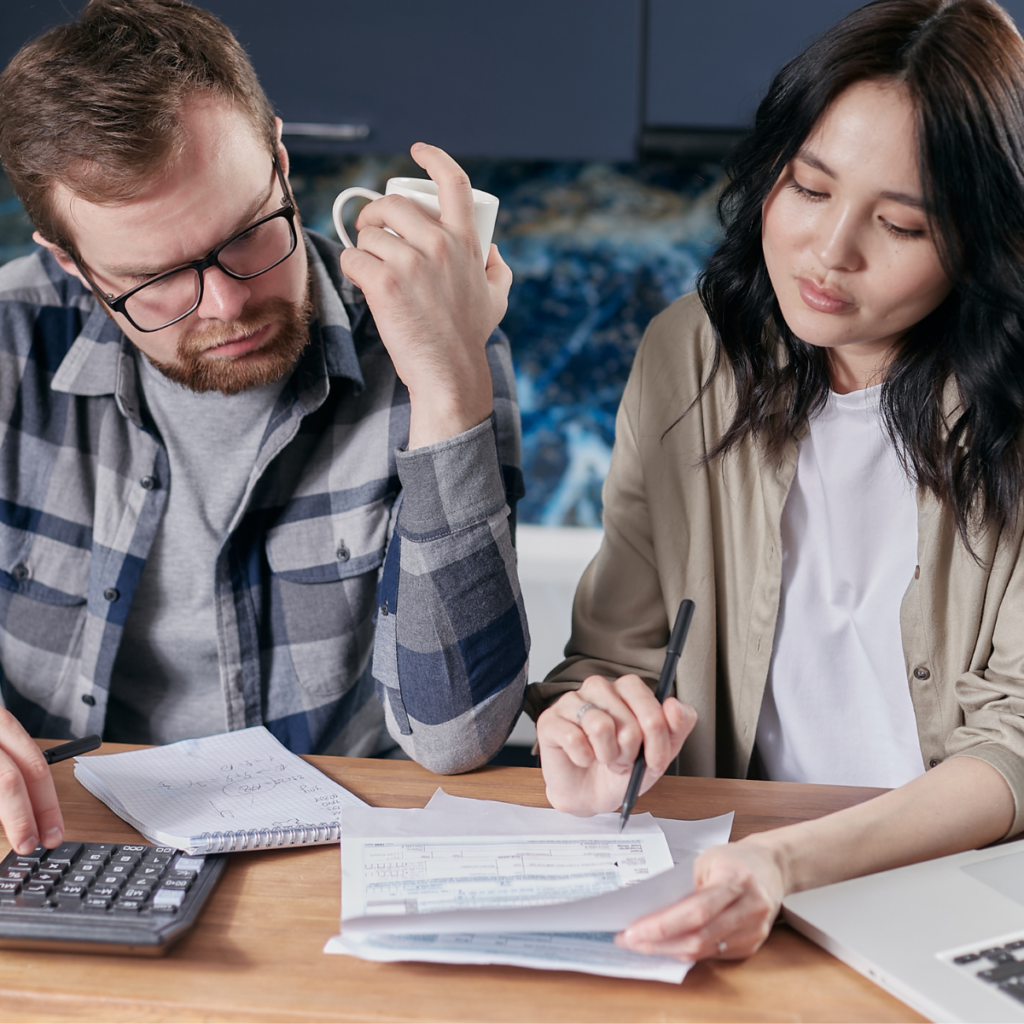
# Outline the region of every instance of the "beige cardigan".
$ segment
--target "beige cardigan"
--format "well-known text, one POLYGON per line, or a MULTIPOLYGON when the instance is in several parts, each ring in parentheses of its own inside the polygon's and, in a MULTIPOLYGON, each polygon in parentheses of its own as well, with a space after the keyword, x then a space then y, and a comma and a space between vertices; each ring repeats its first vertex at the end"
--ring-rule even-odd
MULTIPOLYGON (((781 590, 781 514, 798 463, 795 440, 778 466, 767 465, 751 443, 706 466, 699 462, 732 420, 736 400, 731 373, 725 365, 697 406, 672 427, 697 394, 715 351, 710 324, 696 294, 676 301, 652 322, 638 351, 617 418, 615 450, 604 490, 604 541, 577 588, 566 660, 543 682, 529 687, 526 705, 535 718, 556 696, 595 673, 613 677, 633 671, 652 682, 659 676, 672 617, 681 599, 695 599, 697 609, 676 677, 677 697, 695 706, 700 720, 680 754, 677 771, 685 775, 745 777, 750 760, 772 649, 781 590)), ((933 766, 951 755, 967 754, 989 762, 1007 779, 1017 804, 1011 835, 1024 828, 1024 566, 1021 559, 1023 514, 1012 533, 987 530, 975 540, 980 566, 959 541, 953 516, 919 488, 918 566, 902 600, 900 621, 907 679, 915 711, 924 766, 933 766)))

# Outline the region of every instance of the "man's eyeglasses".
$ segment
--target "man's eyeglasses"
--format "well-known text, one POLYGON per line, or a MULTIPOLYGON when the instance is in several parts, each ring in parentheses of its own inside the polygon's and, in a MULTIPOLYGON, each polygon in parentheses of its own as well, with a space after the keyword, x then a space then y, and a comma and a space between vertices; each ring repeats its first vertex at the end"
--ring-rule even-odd
POLYGON ((206 257, 163 273, 115 297, 96 286, 77 258, 75 264, 93 289, 111 310, 121 313, 139 332, 150 333, 163 329, 187 317, 199 307, 203 297, 205 270, 215 266, 235 280, 248 280, 267 272, 286 260, 297 248, 297 236, 294 222, 295 208, 275 154, 273 164, 283 192, 282 208, 257 221, 212 250, 206 257))

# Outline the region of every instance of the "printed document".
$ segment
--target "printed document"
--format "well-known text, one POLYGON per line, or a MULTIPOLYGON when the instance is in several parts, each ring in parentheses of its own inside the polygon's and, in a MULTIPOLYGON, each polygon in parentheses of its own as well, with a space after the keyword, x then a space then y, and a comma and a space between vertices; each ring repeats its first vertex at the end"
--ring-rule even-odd
POLYGON ((646 814, 633 815, 625 831, 619 834, 617 813, 581 819, 548 809, 452 797, 439 789, 425 809, 344 809, 342 823, 342 934, 329 941, 325 950, 384 961, 409 960, 456 963, 498 963, 675 982, 681 981, 690 966, 670 958, 645 956, 616 948, 613 935, 637 918, 683 897, 692 887, 692 860, 704 847, 727 841, 733 815, 697 822, 658 820, 646 814))

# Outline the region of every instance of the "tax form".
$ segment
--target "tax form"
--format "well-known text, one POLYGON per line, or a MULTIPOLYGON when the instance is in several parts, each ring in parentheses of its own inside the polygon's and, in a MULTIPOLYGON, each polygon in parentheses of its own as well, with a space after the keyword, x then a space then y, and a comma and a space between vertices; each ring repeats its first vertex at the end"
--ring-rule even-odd
POLYGON ((645 956, 617 948, 613 934, 638 917, 672 903, 692 888, 692 860, 704 847, 728 840, 733 815, 697 822, 659 820, 636 814, 619 834, 617 814, 579 819, 553 810, 452 797, 439 789, 424 810, 346 809, 343 813, 342 866, 342 934, 330 940, 324 950, 380 961, 409 960, 454 963, 495 963, 675 982, 681 981, 690 966, 670 958, 645 956))

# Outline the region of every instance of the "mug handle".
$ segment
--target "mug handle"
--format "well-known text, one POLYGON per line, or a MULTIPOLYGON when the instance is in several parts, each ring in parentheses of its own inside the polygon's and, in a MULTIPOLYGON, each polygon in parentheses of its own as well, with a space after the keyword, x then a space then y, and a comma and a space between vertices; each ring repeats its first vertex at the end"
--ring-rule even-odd
POLYGON ((342 219, 342 210, 346 202, 354 196, 360 196, 372 200, 382 198, 382 194, 367 188, 356 186, 345 189, 337 196, 333 204, 332 217, 335 228, 341 241, 345 247, 350 248, 355 245, 350 238, 344 226, 342 219))

